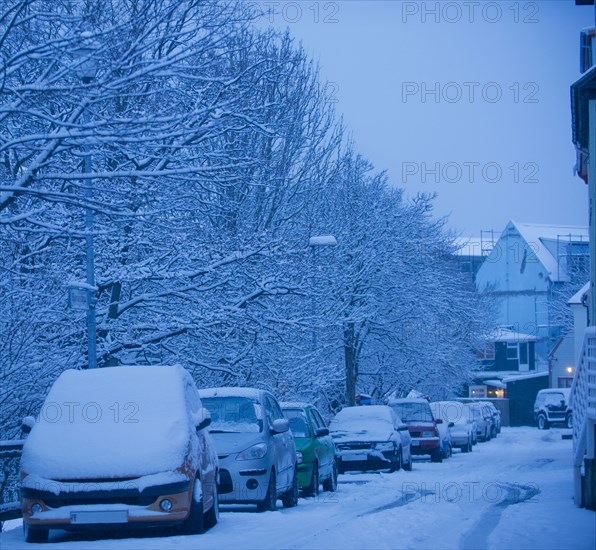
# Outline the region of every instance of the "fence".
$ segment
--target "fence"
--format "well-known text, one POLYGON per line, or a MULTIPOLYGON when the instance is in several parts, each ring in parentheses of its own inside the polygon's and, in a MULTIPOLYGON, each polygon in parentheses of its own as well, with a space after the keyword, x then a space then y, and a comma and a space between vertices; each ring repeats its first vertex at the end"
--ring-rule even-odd
POLYGON ((23 444, 23 440, 12 440, 10 441, 0 441, 0 530, 3 522, 10 519, 15 519, 21 517, 19 494, 19 465, 23 444))

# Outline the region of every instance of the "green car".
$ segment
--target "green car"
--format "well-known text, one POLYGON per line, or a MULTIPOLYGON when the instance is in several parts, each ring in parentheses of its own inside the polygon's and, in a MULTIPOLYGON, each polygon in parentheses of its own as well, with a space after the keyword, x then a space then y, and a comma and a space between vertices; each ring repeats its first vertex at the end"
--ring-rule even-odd
POLYGON ((284 416, 288 419, 290 427, 293 433, 298 459, 298 484, 304 496, 313 496, 319 494, 319 486, 322 481, 324 491, 335 491, 337 487, 337 479, 338 471, 335 452, 335 445, 329 434, 329 430, 318 410, 312 405, 301 403, 280 403, 284 416))

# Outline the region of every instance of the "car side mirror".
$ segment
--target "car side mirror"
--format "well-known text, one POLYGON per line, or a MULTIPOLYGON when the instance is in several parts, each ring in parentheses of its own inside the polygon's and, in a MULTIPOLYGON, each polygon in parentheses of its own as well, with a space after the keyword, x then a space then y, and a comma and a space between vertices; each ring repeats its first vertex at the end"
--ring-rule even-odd
POLYGON ((196 425, 196 430, 198 431, 206 428, 210 425, 212 421, 210 413, 206 408, 202 408, 201 412, 201 416, 202 420, 196 425))
POLYGON ((34 426, 35 424, 35 417, 31 416, 27 416, 23 418, 21 428, 21 432, 24 434, 29 434, 34 426))
POLYGON ((449 429, 450 428, 454 427, 454 422, 449 422, 448 425, 449 429))
POLYGON ((328 436, 329 434, 329 429, 325 427, 321 427, 323 428, 317 428, 315 431, 315 437, 321 437, 328 436))
POLYGON ((442 424, 443 422, 443 420, 441 419, 436 419, 435 422, 437 424, 442 424))
POLYGON ((289 428, 289 422, 288 420, 284 418, 285 419, 277 419, 272 422, 272 423, 271 430, 270 428, 271 433, 277 434, 287 432, 289 428))

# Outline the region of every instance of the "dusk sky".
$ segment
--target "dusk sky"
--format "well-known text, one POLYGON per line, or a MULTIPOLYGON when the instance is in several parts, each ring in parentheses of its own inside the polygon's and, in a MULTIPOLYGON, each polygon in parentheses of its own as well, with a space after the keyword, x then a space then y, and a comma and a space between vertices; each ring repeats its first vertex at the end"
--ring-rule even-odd
POLYGON ((378 169, 387 169, 391 184, 405 188, 410 196, 420 191, 437 193, 436 215, 450 214, 449 226, 466 236, 477 236, 481 229, 501 231, 510 218, 521 222, 587 226, 587 187, 573 172, 575 154, 571 139, 570 86, 579 76, 579 33, 594 22, 594 7, 576 6, 573 0, 530 2, 437 2, 362 1, 325 2, 260 2, 267 9, 276 9, 267 16, 276 28, 288 28, 320 65, 322 78, 328 81, 329 96, 355 140, 357 147, 378 169))

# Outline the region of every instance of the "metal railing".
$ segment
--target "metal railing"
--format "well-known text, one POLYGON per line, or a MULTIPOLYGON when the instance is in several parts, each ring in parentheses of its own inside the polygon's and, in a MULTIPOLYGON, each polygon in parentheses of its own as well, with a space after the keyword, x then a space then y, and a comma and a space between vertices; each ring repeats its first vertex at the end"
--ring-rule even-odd
POLYGON ((596 421, 596 326, 591 326, 586 329, 582 348, 571 390, 570 404, 573 411, 573 444, 574 464, 577 468, 581 466, 587 449, 589 427, 596 421))
POLYGON ((19 467, 23 444, 23 440, 11 440, 9 441, 0 441, 0 526, 5 521, 21 517, 19 489, 19 467))

